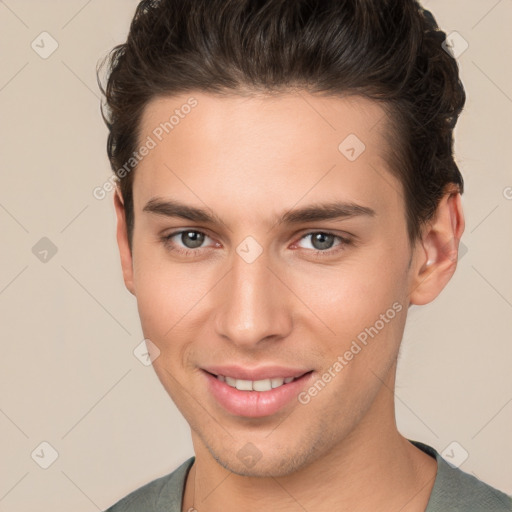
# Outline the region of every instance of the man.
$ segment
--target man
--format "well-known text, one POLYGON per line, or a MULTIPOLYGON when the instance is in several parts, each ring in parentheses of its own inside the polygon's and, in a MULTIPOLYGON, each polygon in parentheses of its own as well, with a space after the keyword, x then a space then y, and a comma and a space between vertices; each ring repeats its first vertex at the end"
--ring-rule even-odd
POLYGON ((393 398, 397 360, 409 306, 427 304, 437 297, 454 273, 465 221, 460 200, 464 182, 452 156, 452 131, 466 99, 454 59, 441 47, 445 38, 432 16, 414 1, 326 0, 164 0, 140 2, 126 43, 112 50, 106 89, 109 158, 118 180, 114 199, 118 222, 117 235, 125 284, 137 301, 143 331, 157 376, 190 425, 195 455, 173 472, 146 485, 113 505, 108 511, 353 511, 511 511, 512 498, 446 463, 433 447, 404 438, 396 428, 393 398))

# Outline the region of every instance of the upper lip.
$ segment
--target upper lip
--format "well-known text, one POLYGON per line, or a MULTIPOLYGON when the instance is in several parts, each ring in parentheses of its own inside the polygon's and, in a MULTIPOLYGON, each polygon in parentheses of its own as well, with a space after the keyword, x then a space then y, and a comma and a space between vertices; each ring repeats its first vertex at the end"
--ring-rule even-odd
POLYGON ((250 368, 232 365, 222 366, 213 366, 203 367, 202 369, 212 374, 243 380, 255 381, 274 378, 287 378, 292 377, 297 378, 311 371, 310 369, 294 368, 282 366, 265 366, 254 368, 250 368))

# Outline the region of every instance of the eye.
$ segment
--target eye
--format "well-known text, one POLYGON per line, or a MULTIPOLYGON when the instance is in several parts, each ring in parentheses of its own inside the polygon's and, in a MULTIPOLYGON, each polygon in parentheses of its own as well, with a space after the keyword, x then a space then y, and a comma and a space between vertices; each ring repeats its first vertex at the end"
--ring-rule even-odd
POLYGON ((197 249, 203 249, 202 245, 206 239, 210 239, 204 232, 189 229, 171 233, 162 237, 165 246, 170 250, 187 255, 201 252, 197 249))
POLYGON ((345 249, 346 246, 352 243, 350 239, 333 233, 322 231, 318 231, 314 232, 310 232, 303 236, 299 241, 310 239, 309 248, 313 250, 316 256, 332 255, 332 254, 345 249), (331 250, 334 246, 335 250, 331 250), (337 244, 334 243, 338 240, 337 244))

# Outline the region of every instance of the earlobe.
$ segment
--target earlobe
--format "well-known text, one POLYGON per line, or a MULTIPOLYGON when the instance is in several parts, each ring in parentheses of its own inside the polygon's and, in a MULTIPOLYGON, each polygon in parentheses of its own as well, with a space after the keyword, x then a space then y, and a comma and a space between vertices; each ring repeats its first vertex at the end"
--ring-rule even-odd
POLYGON ((116 187, 114 195, 114 203, 117 219, 117 240, 120 256, 124 282, 127 289, 134 295, 136 295, 133 280, 133 264, 131 251, 128 240, 126 220, 125 210, 122 195, 118 187, 116 187))
POLYGON ((421 238, 415 250, 417 251, 409 295, 411 304, 420 305, 427 304, 436 298, 452 277, 457 266, 459 242, 464 230, 465 224, 460 192, 450 187, 441 200, 432 220, 425 229, 421 238))

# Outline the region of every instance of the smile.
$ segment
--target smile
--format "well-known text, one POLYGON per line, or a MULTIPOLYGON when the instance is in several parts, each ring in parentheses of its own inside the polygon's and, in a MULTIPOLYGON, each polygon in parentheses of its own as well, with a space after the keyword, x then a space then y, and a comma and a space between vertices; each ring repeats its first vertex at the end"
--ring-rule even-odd
MULTIPOLYGON (((299 393, 305 389, 312 379, 314 373, 312 370, 307 372, 295 372, 295 376, 278 376, 254 379, 242 378, 237 378, 227 375, 212 373, 203 369, 203 373, 207 379, 207 390, 216 403, 225 411, 236 416, 256 418, 270 416, 278 412, 285 407, 294 403, 298 403, 296 399, 299 393)), ((246 374, 244 378, 250 376, 246 374)), ((276 371, 275 375, 279 375, 276 371)))

